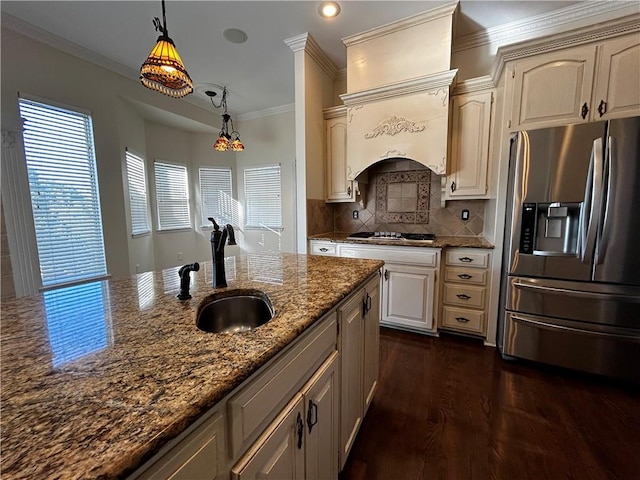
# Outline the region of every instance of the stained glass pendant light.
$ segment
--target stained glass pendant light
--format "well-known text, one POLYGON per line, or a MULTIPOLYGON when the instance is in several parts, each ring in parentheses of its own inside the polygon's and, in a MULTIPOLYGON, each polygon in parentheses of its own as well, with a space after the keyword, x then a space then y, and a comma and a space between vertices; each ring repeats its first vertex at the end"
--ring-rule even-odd
POLYGON ((161 26, 159 18, 155 17, 153 21, 156 31, 161 31, 155 46, 141 67, 140 74, 140 80, 144 86, 175 98, 181 98, 193 92, 193 84, 176 49, 173 41, 168 35, 166 24, 165 1, 162 0, 162 13, 163 21, 161 26))
POLYGON ((214 108, 223 108, 222 125, 218 138, 214 144, 214 149, 217 151, 224 151, 231 150, 237 152, 244 151, 245 148, 239 137, 239 133, 234 128, 232 119, 227 110, 227 91, 226 87, 223 87, 222 98, 220 104, 217 106, 212 98, 218 94, 213 91, 205 91, 204 93, 209 97, 214 108), (230 129, 232 133, 228 133, 230 129))

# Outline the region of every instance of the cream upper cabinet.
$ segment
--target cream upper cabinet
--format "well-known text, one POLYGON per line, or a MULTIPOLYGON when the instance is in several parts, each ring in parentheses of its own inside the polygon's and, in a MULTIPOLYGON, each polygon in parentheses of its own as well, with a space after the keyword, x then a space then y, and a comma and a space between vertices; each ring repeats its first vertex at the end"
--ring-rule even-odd
POLYGON ((610 40, 599 47, 598 66, 595 80, 593 100, 593 111, 594 119, 610 119, 640 115, 640 35, 635 34, 610 40))
POLYGON ((640 36, 633 34, 610 39, 599 43, 588 44, 542 54, 516 61, 513 71, 514 98, 510 128, 514 130, 546 127, 640 115, 640 36))
POLYGON ((326 202, 348 202, 355 201, 355 193, 352 180, 348 179, 347 162, 347 120, 345 107, 335 107, 324 110, 325 120, 326 150, 325 160, 326 170, 326 194, 325 196, 326 202))
POLYGON ((481 91, 457 95, 452 98, 452 118, 451 149, 445 193, 445 199, 466 198, 486 198, 487 192, 487 176, 493 91, 481 91))
POLYGON ((596 49, 595 45, 586 45, 543 54, 517 61, 513 74, 514 85, 514 98, 511 122, 511 129, 518 130, 530 128, 547 127, 588 121, 591 110, 591 97, 596 49))

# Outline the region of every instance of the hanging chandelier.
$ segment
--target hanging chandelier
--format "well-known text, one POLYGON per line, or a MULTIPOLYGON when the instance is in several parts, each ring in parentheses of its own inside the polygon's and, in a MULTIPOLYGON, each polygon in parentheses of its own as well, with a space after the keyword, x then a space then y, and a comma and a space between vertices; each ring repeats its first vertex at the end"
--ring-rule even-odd
POLYGON ((209 97, 214 108, 223 108, 222 121, 222 126, 218 138, 213 146, 216 151, 226 151, 231 150, 237 152, 244 151, 245 148, 239 137, 239 133, 234 128, 232 119, 227 110, 227 91, 226 87, 223 87, 221 103, 217 106, 212 98, 218 94, 214 91, 208 90, 204 92, 209 97))
POLYGON ((166 24, 165 1, 162 0, 162 15, 163 21, 161 26, 159 18, 155 17, 153 21, 156 31, 160 31, 161 35, 157 38, 157 43, 140 69, 140 80, 144 86, 175 98, 181 98, 193 92, 193 84, 176 49, 173 41, 168 35, 166 24))

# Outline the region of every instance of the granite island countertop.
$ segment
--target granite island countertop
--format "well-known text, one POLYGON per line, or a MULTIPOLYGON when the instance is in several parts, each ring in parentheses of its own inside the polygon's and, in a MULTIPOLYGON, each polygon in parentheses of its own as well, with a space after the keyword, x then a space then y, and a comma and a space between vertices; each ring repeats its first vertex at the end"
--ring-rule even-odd
POLYGON ((436 236, 435 240, 431 241, 413 241, 401 239, 346 239, 351 233, 343 232, 330 232, 307 237, 310 240, 321 240, 339 243, 349 243, 375 245, 398 246, 441 248, 451 247, 462 248, 478 248, 493 249, 494 245, 485 239, 481 237, 443 236, 436 236))
POLYGON ((277 315, 272 321, 252 331, 236 334, 213 334, 200 331, 195 326, 196 307, 214 293, 224 290, 211 288, 211 262, 203 264, 200 271, 192 273, 191 300, 179 301, 175 297, 179 289, 177 268, 63 288, 28 297, 1 301, 1 475, 3 480, 26 479, 122 478, 130 473, 267 362, 383 265, 380 261, 273 253, 226 258, 228 289, 245 288, 262 290, 269 295, 277 315))

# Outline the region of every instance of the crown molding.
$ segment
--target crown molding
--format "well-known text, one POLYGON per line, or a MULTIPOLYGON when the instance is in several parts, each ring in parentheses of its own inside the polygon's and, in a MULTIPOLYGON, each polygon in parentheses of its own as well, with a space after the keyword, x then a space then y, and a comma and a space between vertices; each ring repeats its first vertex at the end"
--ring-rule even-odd
POLYGON ((300 35, 284 40, 284 43, 288 45, 294 53, 302 50, 309 54, 309 55, 322 70, 333 80, 338 72, 338 68, 333 63, 311 35, 307 32, 300 35))
POLYGON ((640 13, 600 23, 553 35, 521 42, 501 47, 497 51, 490 75, 496 84, 507 62, 542 53, 604 40, 610 38, 627 34, 640 32, 640 13))
POLYGON ((591 20, 595 17, 611 16, 620 17, 638 12, 638 4, 634 2, 620 1, 608 1, 600 2, 586 1, 564 8, 494 27, 459 38, 455 41, 452 49, 453 53, 490 44, 502 45, 512 43, 514 39, 521 38, 525 36, 535 36, 548 35, 552 29, 558 33, 582 21, 591 20))
POLYGON ((453 87, 452 95, 456 95, 488 90, 495 88, 495 85, 491 76, 486 75, 488 76, 484 76, 457 82, 454 88, 453 87))
POLYGON ((456 69, 429 75, 418 77, 405 81, 394 83, 371 89, 339 95, 345 105, 352 106, 389 98, 432 90, 436 90, 445 87, 450 87, 454 81, 458 70, 456 69))
POLYGON ((346 116, 347 112, 347 108, 346 105, 340 105, 336 106, 330 107, 323 109, 323 115, 325 120, 328 119, 337 118, 342 116, 346 116))
POLYGON ((22 35, 84 60, 114 72, 131 79, 139 80, 139 72, 121 64, 104 56, 33 25, 5 12, 2 12, 1 19, 1 26, 22 35))
POLYGON ((238 121, 247 121, 261 118, 284 113, 293 112, 296 104, 292 103, 274 107, 261 110, 238 115, 237 118, 238 121))
POLYGON ((342 81, 347 79, 347 68, 342 68, 337 71, 335 76, 334 81, 342 81))
POLYGON ((393 33, 443 17, 453 16, 458 6, 458 2, 446 5, 393 22, 353 35, 343 38, 342 41, 346 47, 353 45, 379 37, 393 33))

